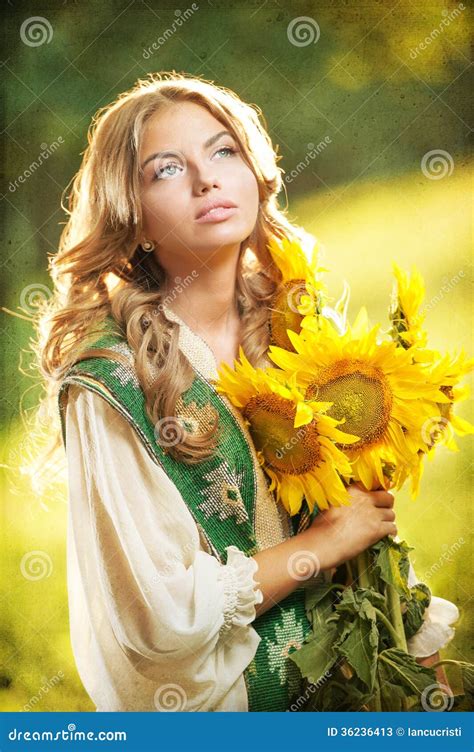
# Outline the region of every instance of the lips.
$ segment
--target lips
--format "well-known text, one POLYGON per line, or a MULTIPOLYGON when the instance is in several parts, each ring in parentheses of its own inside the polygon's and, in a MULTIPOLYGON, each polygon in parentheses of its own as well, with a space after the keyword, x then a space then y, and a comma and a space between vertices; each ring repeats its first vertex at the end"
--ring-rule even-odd
POLYGON ((217 199, 205 202, 196 215, 196 220, 202 217, 213 209, 220 207, 227 208, 236 208, 235 203, 226 199, 217 199))

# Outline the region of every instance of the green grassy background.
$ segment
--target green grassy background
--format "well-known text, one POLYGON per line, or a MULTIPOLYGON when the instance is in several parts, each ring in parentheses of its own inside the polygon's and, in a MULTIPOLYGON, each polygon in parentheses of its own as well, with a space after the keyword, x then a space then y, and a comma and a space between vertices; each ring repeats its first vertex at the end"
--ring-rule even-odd
MULTIPOLYGON (((27 48, 18 37, 22 21, 39 13, 34 3, 11 9, 6 28, 7 105, 5 123, 9 147, 3 161, 8 180, 14 180, 40 152, 40 145, 64 135, 64 145, 16 191, 5 190, 2 206, 5 226, 0 283, 3 305, 17 311, 22 292, 29 284, 49 285, 46 256, 55 251, 64 216, 60 208, 60 194, 78 167, 87 126, 94 112, 149 71, 176 69, 204 76, 229 87, 263 109, 270 133, 283 158, 279 164, 288 174, 304 159, 309 147, 329 135, 332 142, 293 180, 285 183, 290 217, 318 237, 324 246, 323 265, 332 269, 326 277, 331 294, 338 299, 345 278, 351 286, 350 318, 366 303, 372 322, 387 320, 392 258, 407 270, 413 262, 425 278, 429 346, 452 352, 463 347, 472 355, 472 274, 468 129, 469 107, 467 44, 469 22, 467 10, 414 61, 409 53, 443 18, 444 3, 416 5, 404 1, 396 4, 359 4, 295 2, 283 9, 278 2, 203 6, 149 61, 141 53, 175 19, 175 9, 159 3, 50 3, 41 11, 55 29, 51 43, 27 48), (317 19, 321 34, 318 43, 303 48, 288 44, 287 25, 298 15, 317 19), (419 168, 422 157, 432 149, 444 149, 453 157, 454 171, 440 180, 428 179, 419 168)), ((28 370, 29 324, 2 312, 0 322, 4 343, 1 366, 4 389, 1 403, 2 527, 0 538, 0 709, 5 710, 94 710, 75 669, 69 638, 65 557, 67 491, 63 468, 46 468, 56 482, 40 497, 21 470, 29 430, 19 418, 19 404, 33 409, 40 391, 28 370), (35 581, 23 577, 21 566, 24 555, 41 550, 47 575, 35 581)), ((472 525, 472 437, 457 440, 460 451, 454 454, 441 446, 434 463, 427 463, 418 500, 412 502, 406 490, 395 495, 400 534, 416 549, 411 556, 417 573, 437 594, 455 601, 461 613, 456 636, 442 655, 472 661, 472 552, 467 542, 472 525), (449 560, 442 558, 456 547, 449 560)), ((463 402, 456 411, 472 422, 472 403, 463 402)))

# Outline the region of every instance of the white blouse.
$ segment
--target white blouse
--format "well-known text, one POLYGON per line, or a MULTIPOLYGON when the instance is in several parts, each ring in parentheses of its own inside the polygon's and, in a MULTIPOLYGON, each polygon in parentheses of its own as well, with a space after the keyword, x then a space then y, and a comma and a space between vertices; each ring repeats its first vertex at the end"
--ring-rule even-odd
MULTIPOLYGON (((255 605, 264 599, 258 583, 258 562, 233 546, 227 547, 227 565, 223 565, 208 551, 207 544, 175 484, 149 454, 129 422, 101 396, 80 385, 70 385, 66 416, 66 440, 69 488, 67 567, 71 641, 79 676, 98 711, 249 711, 244 671, 254 657, 261 639, 252 624, 256 616, 255 605)), ((456 605, 433 595, 421 629, 409 642, 409 651, 416 656, 428 656, 446 645, 455 633, 450 625, 460 617, 456 605)), ((256 532, 261 550, 290 537, 289 520, 281 505, 275 505, 254 452, 254 467, 258 477, 256 532)), ((208 345, 167 308, 166 315, 180 324, 180 347, 196 369, 208 377, 218 374, 216 361, 208 345)), ((410 584, 418 581, 410 566, 410 584)))

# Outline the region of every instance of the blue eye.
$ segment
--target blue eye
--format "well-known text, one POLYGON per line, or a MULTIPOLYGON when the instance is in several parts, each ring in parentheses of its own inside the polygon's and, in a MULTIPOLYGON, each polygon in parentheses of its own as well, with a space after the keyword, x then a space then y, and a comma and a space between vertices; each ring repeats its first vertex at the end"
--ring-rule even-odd
MULTIPOLYGON (((173 178, 177 176, 177 172, 170 173, 166 172, 169 168, 173 169, 180 168, 182 172, 184 167, 174 162, 170 162, 159 168, 155 173, 152 179, 154 181, 162 180, 168 178, 173 178)), ((215 154, 222 152, 227 152, 228 155, 235 154, 237 150, 227 146, 218 149, 215 154)))
POLYGON ((162 180, 164 175, 171 178, 175 177, 177 173, 164 173, 169 168, 177 168, 181 166, 176 163, 170 162, 157 170, 153 177, 153 181, 158 180, 162 180))
POLYGON ((216 151, 216 154, 222 151, 226 151, 226 152, 234 154, 236 153, 236 150, 231 148, 232 147, 222 147, 216 151))

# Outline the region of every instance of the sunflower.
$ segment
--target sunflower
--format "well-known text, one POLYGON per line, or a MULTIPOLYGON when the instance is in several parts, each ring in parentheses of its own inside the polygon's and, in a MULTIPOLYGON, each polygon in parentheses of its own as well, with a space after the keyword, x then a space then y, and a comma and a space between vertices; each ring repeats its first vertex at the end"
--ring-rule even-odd
MULTIPOLYGON (((275 346, 269 348, 269 358, 285 373, 297 374, 297 387, 304 391, 305 399, 329 400, 333 403, 326 414, 344 422, 344 430, 359 437, 359 441, 349 444, 338 441, 338 447, 345 452, 350 462, 355 479, 361 481, 368 490, 381 486, 387 489, 393 467, 402 467, 409 473, 416 470, 414 456, 425 447, 421 430, 426 420, 441 412, 437 403, 449 403, 448 399, 438 386, 427 381, 423 366, 413 362, 411 354, 391 341, 377 342, 378 324, 369 330, 366 309, 362 307, 352 327, 348 325, 346 332, 342 335, 323 317, 306 317, 301 333, 287 332, 295 352, 290 352, 275 346)), ((275 376, 278 369, 271 369, 271 375, 275 376)))
POLYGON ((435 403, 440 412, 439 416, 434 408, 431 415, 424 421, 421 431, 422 440, 426 443, 425 449, 418 449, 413 458, 413 462, 409 469, 401 466, 395 469, 393 479, 397 483, 397 487, 402 486, 409 474, 411 480, 411 495, 412 499, 416 498, 419 492, 419 487, 424 469, 424 460, 426 456, 429 461, 433 461, 436 447, 441 444, 446 446, 450 450, 456 452, 460 450, 454 440, 454 435, 463 436, 474 433, 474 426, 466 420, 454 414, 452 405, 467 398, 470 390, 468 385, 454 387, 448 386, 440 386, 441 391, 449 398, 449 403, 435 403))
POLYGON ((392 325, 390 332, 392 339, 405 349, 410 349, 414 362, 432 362, 437 356, 436 351, 427 349, 427 333, 423 326, 425 316, 421 311, 421 305, 424 299, 425 291, 424 281, 421 275, 413 265, 410 276, 392 260, 392 267, 397 282, 393 285, 389 314, 392 325))
POLYGON ((453 407, 455 403, 460 402, 468 398, 470 392, 469 385, 461 385, 460 381, 470 372, 474 369, 474 358, 467 358, 466 354, 463 349, 455 357, 447 353, 435 363, 425 367, 426 376, 433 385, 440 389, 448 401, 444 403, 436 403, 440 411, 440 416, 434 415, 428 423, 423 426, 422 437, 426 444, 426 450, 429 456, 432 448, 438 443, 442 443, 454 452, 459 450, 454 440, 453 433, 462 436, 474 433, 474 426, 466 420, 455 414, 453 407))
POLYGON ((268 245, 268 249, 275 263, 282 274, 282 281, 271 305, 270 325, 272 343, 288 349, 292 347, 287 334, 287 329, 299 332, 303 318, 307 315, 320 313, 322 308, 323 295, 326 290, 325 286, 318 278, 318 274, 328 270, 318 266, 318 255, 320 251, 320 244, 312 237, 313 245, 310 260, 299 241, 285 238, 278 242, 275 238, 271 238, 268 245))
POLYGON ((217 391, 224 395, 242 412, 255 446, 259 462, 271 480, 270 490, 275 492, 277 501, 282 503, 291 516, 300 510, 304 497, 311 512, 316 503, 321 510, 330 506, 350 505, 350 499, 340 475, 351 476, 351 466, 344 453, 335 445, 338 441, 348 445, 358 440, 357 436, 345 433, 335 427, 342 421, 323 414, 333 403, 304 398, 303 392, 296 385, 296 373, 285 377, 279 372, 276 376, 269 375, 266 369, 255 369, 248 361, 241 346, 234 370, 226 363, 221 364, 215 384, 217 391))
MULTIPOLYGON (((448 401, 442 403, 438 401, 432 405, 432 411, 421 427, 422 444, 414 455, 410 472, 412 483, 411 492, 414 499, 417 494, 424 467, 423 462, 426 455, 430 461, 434 458, 434 447, 441 442, 454 452, 459 450, 453 438, 453 433, 463 436, 474 432, 474 426, 453 413, 453 404, 467 398, 469 391, 469 386, 459 386, 459 382, 474 366, 473 359, 467 360, 464 351, 453 358, 448 354, 441 356, 437 351, 427 349, 427 334, 423 327, 424 315, 420 311, 425 292, 423 279, 413 265, 410 277, 392 261, 393 269, 397 282, 392 292, 390 316, 392 323, 391 335, 394 340, 411 354, 414 362, 422 364, 425 368, 425 378, 442 392, 448 401)), ((394 473, 399 483, 403 483, 408 474, 406 467, 399 466, 394 473)), ((408 442, 411 437, 408 432, 408 442)))

